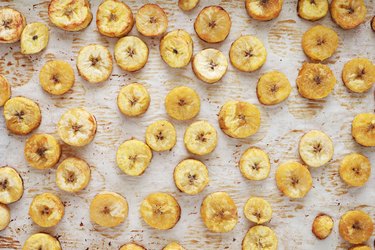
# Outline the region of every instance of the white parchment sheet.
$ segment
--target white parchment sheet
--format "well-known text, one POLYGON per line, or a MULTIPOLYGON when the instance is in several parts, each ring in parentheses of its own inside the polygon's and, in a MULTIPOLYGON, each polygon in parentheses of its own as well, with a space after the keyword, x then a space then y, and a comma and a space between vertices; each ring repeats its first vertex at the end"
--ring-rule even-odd
MULTIPOLYGON (((286 0, 281 14, 277 19, 267 22, 254 21, 247 15, 243 0, 201 0, 197 8, 188 13, 180 11, 175 0, 149 1, 159 4, 168 13, 169 23, 168 31, 180 28, 185 29, 192 35, 195 53, 204 48, 219 48, 229 58, 228 54, 231 43, 241 35, 254 35, 263 41, 268 53, 267 62, 261 69, 253 73, 240 72, 229 64, 228 71, 221 81, 213 85, 206 84, 195 77, 190 65, 182 69, 172 69, 163 62, 159 53, 159 38, 150 39, 140 35, 134 27, 130 34, 141 37, 147 44, 150 50, 149 61, 143 69, 134 73, 123 72, 115 63, 112 75, 108 81, 94 85, 84 81, 77 73, 75 60, 78 50, 85 45, 97 43, 108 47, 112 54, 116 39, 104 37, 97 32, 95 14, 100 1, 91 0, 94 19, 88 28, 81 32, 66 32, 55 27, 49 22, 47 13, 48 1, 28 0, 0 1, 0 6, 11 6, 24 13, 29 23, 37 21, 49 24, 50 38, 47 49, 36 55, 25 56, 20 53, 19 43, 0 46, 0 73, 6 76, 11 83, 13 96, 24 96, 32 99, 40 104, 43 116, 41 126, 33 133, 49 133, 58 138, 56 125, 62 113, 73 107, 84 107, 97 117, 98 131, 92 143, 82 148, 75 148, 62 144, 62 155, 61 160, 69 156, 76 156, 86 160, 91 166, 92 178, 88 187, 83 191, 74 195, 59 190, 55 183, 55 168, 41 172, 28 166, 23 155, 24 142, 30 136, 16 136, 9 133, 5 127, 4 118, 0 115, 0 165, 8 165, 18 169, 24 181, 25 191, 20 201, 10 205, 12 220, 8 228, 0 233, 0 248, 20 249, 28 236, 37 232, 47 232, 58 237, 64 249, 117 249, 123 244, 133 240, 142 244, 148 249, 160 249, 172 240, 179 241, 187 250, 240 249, 242 239, 252 224, 243 216, 243 206, 250 196, 262 196, 271 203, 274 212, 271 222, 266 224, 276 231, 279 241, 279 249, 346 249, 350 246, 342 240, 338 233, 339 217, 348 210, 358 208, 368 212, 375 221, 375 170, 366 186, 359 188, 350 188, 342 182, 338 174, 339 163, 345 154, 358 151, 369 157, 375 167, 375 148, 364 148, 355 143, 351 136, 351 121, 357 113, 374 112, 374 88, 366 94, 351 94, 342 83, 341 74, 344 63, 352 58, 362 56, 375 62, 375 32, 371 31, 369 22, 375 11, 375 0, 366 0, 368 15, 366 23, 354 30, 344 31, 333 23, 329 15, 317 22, 310 22, 300 19, 296 12, 297 0, 286 0), (303 62, 308 61, 301 48, 301 37, 306 30, 317 24, 323 24, 334 29, 340 35, 339 49, 327 63, 337 77, 337 84, 332 94, 322 101, 311 101, 300 97, 295 86, 295 79, 303 62), (335 146, 335 155, 328 166, 311 170, 313 178, 313 188, 304 199, 292 200, 282 195, 276 187, 274 176, 278 164, 292 159, 300 161, 297 150, 297 142, 302 135, 312 129, 324 130, 332 139, 335 146), (159 119, 167 119, 172 121, 178 132, 178 143, 171 152, 154 153, 151 165, 141 177, 126 176, 116 165, 115 156, 118 146, 124 141, 132 137, 143 140, 146 126, 159 119), (244 100, 254 104, 261 110, 261 128, 256 135, 240 140, 230 138, 222 133, 218 125, 217 115, 220 108, 227 100, 244 100), (205 227, 200 217, 200 205, 205 195, 217 191, 227 191, 238 206, 239 222, 233 231, 224 234, 210 233, 205 227), (158 231, 151 228, 140 218, 139 209, 141 201, 150 193, 155 191, 168 192, 176 197, 182 209, 181 219, 174 229, 166 231, 158 231), (91 223, 89 219, 89 204, 94 195, 104 190, 117 192, 125 196, 129 204, 129 215, 124 224, 112 229, 105 229, 91 223), (203 6, 219 4, 231 14, 232 28, 227 40, 219 44, 208 44, 200 40, 194 32, 193 22, 203 6), (172 174, 177 162, 189 157, 201 160, 209 167, 210 185, 199 195, 189 196, 178 191, 174 184, 172 174), (49 95, 40 88, 38 80, 39 71, 45 62, 52 59, 67 60, 74 68, 76 76, 75 86, 67 94, 58 97, 49 95), (179 122, 170 119, 164 109, 164 99, 168 91, 182 84, 196 89, 202 100, 201 112, 193 121, 179 122), (34 195, 49 191, 57 194, 65 204, 65 217, 56 227, 44 229, 34 224, 28 215, 28 209, 34 195), (215 151, 208 156, 196 157, 189 154, 183 144, 183 134, 187 126, 195 120, 208 120, 218 130, 219 142, 215 151), (259 76, 270 70, 278 70, 286 74, 294 88, 290 96, 283 104, 269 107, 260 104, 256 96, 256 84, 259 76), (116 99, 121 87, 132 82, 139 82, 147 87, 151 96, 151 106, 144 116, 134 118, 124 117, 117 108, 116 99), (250 146, 258 146, 269 154, 272 164, 271 173, 267 180, 258 182, 245 180, 240 173, 238 163, 240 156, 250 146), (334 218, 335 224, 333 232, 326 240, 320 241, 313 236, 311 229, 313 218, 320 213, 327 213, 334 218)), ((146 1, 126 0, 134 14, 146 1)), ((374 235, 367 244, 374 246, 374 235)))

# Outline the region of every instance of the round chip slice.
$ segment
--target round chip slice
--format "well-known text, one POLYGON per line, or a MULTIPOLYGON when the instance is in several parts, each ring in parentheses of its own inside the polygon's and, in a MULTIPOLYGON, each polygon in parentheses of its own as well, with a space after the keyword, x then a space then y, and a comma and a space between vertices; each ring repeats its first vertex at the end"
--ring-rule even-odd
POLYGON ((116 154, 116 161, 118 166, 125 174, 133 176, 137 176, 142 175, 149 165, 151 161, 152 157, 152 152, 150 148, 144 143, 134 139, 126 141, 122 144, 119 147, 116 154))
POLYGON ((269 158, 267 153, 260 149, 255 147, 251 147, 245 151, 242 155, 240 159, 239 165, 241 173, 244 177, 250 180, 262 180, 266 179, 269 175, 270 171, 270 167, 271 167, 269 158))

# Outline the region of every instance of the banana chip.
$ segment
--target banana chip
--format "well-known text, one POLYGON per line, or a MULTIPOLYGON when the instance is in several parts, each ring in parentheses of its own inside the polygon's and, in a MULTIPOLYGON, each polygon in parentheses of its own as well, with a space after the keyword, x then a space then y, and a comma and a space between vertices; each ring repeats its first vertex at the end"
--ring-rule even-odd
POLYGON ((318 25, 311 28, 304 33, 302 40, 302 47, 304 52, 307 56, 313 60, 322 61, 326 60, 334 54, 338 46, 339 37, 336 32, 332 29, 321 25, 318 25))
POLYGON ((158 152, 170 150, 175 146, 177 139, 175 127, 174 128, 173 124, 168 121, 164 120, 160 120, 153 123, 147 127, 145 136, 147 145, 153 150, 158 152))
POLYGON ((270 228, 266 226, 259 225, 251 227, 245 236, 242 243, 242 250, 276 250, 278 245, 278 240, 276 235, 274 231, 270 228))
POLYGON ((202 192, 209 182, 208 170, 206 166, 201 162, 197 160, 191 159, 187 159, 180 162, 176 167, 173 174, 174 180, 176 185, 179 190, 185 193, 190 195, 194 195, 202 192))
POLYGON ((91 23, 93 16, 91 12, 90 6, 90 2, 87 0, 76 0, 72 1, 60 0, 51 0, 48 7, 48 15, 51 22, 56 26, 61 29, 68 31, 79 31, 84 29, 91 23))
POLYGON ((184 136, 184 144, 188 151, 194 154, 199 155, 206 155, 212 152, 216 148, 218 139, 216 130, 211 124, 206 121, 197 121, 190 125, 186 130, 184 136))
POLYGON ((315 1, 307 0, 298 0, 298 8, 297 6, 298 15, 305 20, 314 21, 318 20, 326 16, 329 10, 329 4, 328 0, 313 0, 315 1))
POLYGON ((354 58, 347 62, 344 66, 342 73, 342 79, 346 87, 352 91, 358 93, 363 93, 369 91, 372 87, 375 82, 375 65, 369 60, 365 58, 354 58))
POLYGON ((120 0, 104 0, 99 6, 96 15, 96 24, 99 32, 104 35, 110 37, 122 37, 128 34, 132 29, 134 24, 134 20, 132 12, 128 5, 120 0))
POLYGON ((342 180, 346 183, 351 186, 359 187, 364 185, 368 180, 370 176, 371 172, 371 164, 368 158, 361 154, 356 153, 352 153, 345 156, 342 161, 339 169, 339 173, 342 180))
POLYGON ((196 91, 188 87, 182 86, 173 89, 168 93, 165 99, 165 108, 168 115, 173 118, 177 120, 188 120, 193 118, 199 114, 200 108, 200 98, 196 91))
POLYGON ((24 190, 23 181, 21 177, 18 172, 14 169, 6 166, 7 167, 0 167, 0 203, 5 204, 9 204, 18 201, 22 197, 24 190))
POLYGON ((21 39, 21 35, 26 25, 26 20, 23 14, 16 10, 11 8, 5 7, 1 7, 0 10, 0 43, 13 43, 18 41, 21 39))
POLYGON ((276 183, 279 190, 287 196, 294 199, 297 198, 302 198, 307 195, 310 190, 312 186, 312 178, 310 173, 308 169, 303 165, 297 162, 288 162, 280 165, 276 171, 276 183))
POLYGON ((75 80, 74 71, 70 64, 64 61, 58 60, 53 60, 47 62, 42 68, 39 75, 39 81, 42 88, 47 92, 53 95, 60 95, 64 94, 70 90, 74 84, 75 80))
POLYGON ((217 43, 221 42, 225 40, 229 34, 231 27, 231 18, 226 10, 219 6, 207 6, 201 10, 196 19, 194 24, 194 28, 199 38, 206 42, 211 43, 217 43))
POLYGON ((149 50, 145 42, 139 38, 134 36, 127 36, 118 40, 116 44, 114 49, 114 53, 115 59, 117 63, 123 70, 131 72, 139 70, 144 67, 147 62, 148 58, 149 50))
POLYGON ((26 140, 24 151, 24 155, 27 162, 31 167, 41 170, 51 168, 59 161, 61 154, 61 148, 58 142, 52 135, 46 134, 34 134, 26 140))
POLYGON ((160 54, 162 58, 170 67, 175 68, 181 68, 189 64, 193 53, 193 42, 191 37, 189 33, 182 29, 178 29, 168 33, 161 39, 160 44, 160 54))
POLYGON ((83 108, 72 108, 64 113, 61 117, 57 125, 58 133, 60 137, 66 144, 79 147, 84 146, 90 143, 94 138, 96 133, 97 125, 95 117, 83 108))
POLYGON ((117 104, 120 110, 124 115, 132 117, 141 115, 145 113, 149 107, 150 103, 150 96, 146 88, 142 85, 138 83, 133 83, 123 87, 120 91, 117 98, 117 104))
POLYGON ((11 215, 9 207, 7 205, 3 204, 0 203, 0 231, 1 231, 8 227, 9 223, 10 223, 11 215))
POLYGON ((27 98, 21 97, 15 97, 10 99, 5 103, 3 112, 6 124, 7 129, 11 132, 18 135, 26 135, 30 133, 34 130, 39 127, 42 117, 40 109, 37 103, 27 98))
POLYGON ((156 4, 144 4, 138 11, 136 15, 136 27, 139 32, 143 35, 149 37, 153 37, 161 35, 167 30, 168 24, 168 19, 166 14, 160 6, 156 4))
POLYGON ((91 44, 81 48, 78 54, 77 61, 77 68, 80 75, 86 80, 91 83, 97 83, 105 81, 109 78, 112 72, 113 63, 111 54, 107 48, 101 45, 95 44, 91 44))
POLYGON ((336 79, 333 73, 329 67, 325 65, 321 64, 313 63, 304 63, 300 70, 296 81, 298 90, 302 97, 309 99, 316 100, 324 98, 328 96, 333 90, 336 83, 336 79))
POLYGON ((26 25, 22 33, 21 38, 21 53, 24 54, 35 54, 41 51, 46 48, 49 40, 49 32, 48 28, 45 24, 36 22, 35 23, 31 23, 26 25))
POLYGON ((245 216, 248 220, 257 224, 262 224, 270 221, 272 217, 272 209, 270 204, 265 199, 257 197, 251 197, 246 203, 244 207, 244 214, 245 216))
POLYGON ((61 220, 64 215, 64 206, 59 197, 51 193, 42 193, 44 194, 37 195, 33 198, 32 202, 29 208, 29 214, 34 223, 42 227, 49 227, 56 226, 61 220))
POLYGON ((345 213, 341 218, 339 224, 339 232, 342 238, 352 244, 360 244, 365 242, 371 237, 374 227, 372 219, 368 214, 362 211, 358 210, 353 210, 345 213))
POLYGON ((282 9, 283 1, 284 0, 246 0, 245 4, 248 15, 253 18, 257 20, 264 21, 268 21, 278 17, 282 9))
POLYGON ((192 64, 193 71, 198 78, 203 81, 210 84, 218 82, 225 74, 227 70, 228 63, 226 58, 221 51, 214 49, 204 49, 195 55, 192 64))
POLYGON ((334 152, 334 148, 333 143, 329 136, 322 132, 317 130, 312 130, 301 137, 299 144, 299 154, 302 159, 308 166, 313 167, 320 167, 325 165, 332 159, 334 152))
POLYGON ((365 21, 367 10, 366 6, 363 0, 332 0, 330 7, 330 10, 332 18, 341 28, 346 29, 351 29, 355 28, 365 21))
POLYGON ((262 104, 267 105, 274 105, 278 104, 282 102, 288 98, 292 90, 291 84, 285 74, 277 71, 272 71, 262 75, 259 79, 257 85, 257 95, 258 99, 262 104))
POLYGON ((85 161, 78 158, 73 157, 69 157, 59 164, 56 171, 56 183, 59 188, 64 191, 74 193, 79 191, 85 188, 89 184, 91 176, 91 171, 89 165, 85 161))
POLYGON ((231 45, 229 54, 231 63, 235 67, 239 70, 246 72, 252 72, 257 70, 263 66, 266 61, 267 53, 265 48, 262 42, 257 38, 253 36, 242 36, 235 40, 231 45))
POLYGON ((219 123, 220 127, 224 133, 231 137, 236 138, 245 138, 254 134, 257 132, 260 126, 260 112, 256 106, 252 104, 246 102, 238 101, 229 101, 224 104, 220 110, 219 115, 219 123))
POLYGON ((176 199, 172 195, 165 193, 153 193, 149 195, 142 201, 140 209, 141 216, 143 219, 150 227, 161 230, 165 230, 173 228, 176 225, 180 218, 181 213, 181 209, 176 199))
POLYGON ((122 144, 119 147, 116 154, 116 161, 118 166, 125 174, 133 176, 137 176, 142 175, 149 165, 151 161, 152 157, 152 152, 150 148, 144 143, 134 139, 126 141, 122 144))
POLYGON ((269 175, 271 166, 270 163, 269 157, 267 153, 260 149, 255 147, 250 147, 243 153, 240 159, 239 165, 241 173, 244 177, 250 180, 262 180, 266 179, 269 175))
POLYGON ((198 5, 199 1, 200 0, 178 0, 178 5, 181 10, 185 11, 189 11, 193 9, 198 5))
POLYGON ((202 203, 200 211, 203 222, 210 231, 218 233, 223 233, 227 232, 232 231, 238 222, 238 218, 237 207, 231 197, 225 192, 216 192, 212 193, 205 197, 202 203))
POLYGON ((0 107, 4 106, 5 103, 10 99, 11 95, 11 89, 10 85, 8 81, 4 76, 0 74, 0 107))
POLYGON ((331 234, 334 224, 334 223, 333 219, 329 216, 324 214, 319 214, 314 220, 312 227, 312 231, 315 236, 319 239, 322 240, 326 238, 331 234))
POLYGON ((363 146, 369 147, 374 146, 375 146, 375 114, 371 113, 364 113, 356 115, 352 122, 352 135, 356 142, 363 146))
POLYGON ((31 235, 25 242, 22 249, 23 250, 38 250, 42 249, 55 250, 62 250, 61 246, 58 240, 50 235, 45 233, 38 233, 31 235))
POLYGON ((91 202, 90 207, 90 220, 95 223, 101 226, 106 227, 115 227, 119 225, 124 222, 128 215, 128 204, 126 199, 122 196, 116 193, 112 192, 101 192, 96 195, 91 202))

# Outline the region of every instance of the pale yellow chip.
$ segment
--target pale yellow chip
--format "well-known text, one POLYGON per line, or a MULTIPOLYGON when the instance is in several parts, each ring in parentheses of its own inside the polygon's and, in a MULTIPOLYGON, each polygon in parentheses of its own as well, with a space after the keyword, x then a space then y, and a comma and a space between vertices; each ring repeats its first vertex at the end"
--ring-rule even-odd
POLYGON ((314 219, 312 227, 312 231, 315 236, 319 239, 322 240, 326 238, 331 234, 334 224, 334 223, 333 219, 329 216, 324 214, 320 214, 314 219))
POLYGON ((202 192, 209 182, 209 178, 208 171, 207 167, 201 162, 197 160, 191 159, 187 159, 180 162, 176 167, 173 174, 174 180, 176 185, 178 189, 185 193, 190 195, 194 195, 202 192))
POLYGON ((320 167, 325 165, 332 159, 334 152, 334 145, 331 139, 328 135, 321 131, 317 130, 311 130, 303 135, 300 140, 298 147, 299 154, 304 163, 311 167, 320 167))
POLYGON ((31 235, 25 242, 22 249, 23 250, 32 250, 39 249, 58 250, 62 250, 60 243, 56 238, 48 234, 44 233, 38 233, 31 235))
POLYGON ((24 190, 23 181, 21 177, 17 171, 13 168, 6 166, 4 167, 0 167, 0 203, 5 204, 9 204, 17 201, 20 200, 23 194, 24 190))
POLYGON ((272 217, 272 210, 271 206, 268 201, 262 198, 258 197, 252 197, 250 198, 249 198, 244 207, 244 214, 245 216, 248 220, 257 224, 263 224, 270 221, 272 217))
POLYGON ((178 29, 172 31, 168 33, 161 39, 160 44, 160 54, 162 58, 170 67, 175 68, 180 68, 184 67, 189 64, 193 53, 193 41, 189 33, 182 29, 178 29))
POLYGON ((89 184, 91 176, 91 171, 89 165, 85 161, 75 157, 70 157, 62 161, 57 168, 56 173, 56 183, 59 188, 64 191, 73 193, 78 192, 84 189, 89 184))
POLYGON ((187 250, 179 244, 180 243, 174 242, 172 242, 170 243, 163 248, 162 250, 187 250))
POLYGON ((205 49, 199 52, 195 55, 192 63, 192 67, 193 71, 198 78, 203 81, 207 83, 212 84, 217 82, 222 79, 227 71, 228 63, 226 58, 220 50, 209 48, 210 49, 205 49))
POLYGON ((139 38, 134 36, 127 36, 118 40, 115 46, 114 51, 115 60, 120 67, 121 68, 126 71, 133 72, 139 70, 144 67, 147 62, 148 58, 149 50, 145 42, 139 38))
POLYGON ((140 212, 142 218, 150 227, 161 230, 165 230, 173 228, 179 220, 181 215, 181 209, 176 199, 172 195, 165 193, 152 193, 145 198, 141 203, 140 212))
POLYGON ((285 74, 277 71, 272 71, 262 75, 259 79, 257 85, 257 95, 258 99, 262 104, 267 105, 274 105, 278 104, 282 102, 288 98, 292 90, 291 84, 285 74))
POLYGON ((153 150, 158 152, 163 151, 171 150, 175 145, 177 141, 177 137, 175 128, 171 122, 164 120, 160 120, 153 123, 147 127, 145 136, 147 145, 153 150))
POLYGON ((264 21, 268 21, 278 17, 282 9, 283 4, 283 0, 246 0, 245 5, 248 15, 253 18, 257 20, 264 21))
POLYGON ((216 147, 218 139, 216 130, 211 124, 206 121, 198 121, 191 124, 186 130, 184 136, 184 144, 188 151, 194 154, 199 155, 206 155, 212 153, 216 147))
POLYGON ((276 235, 274 231, 270 228, 266 226, 258 225, 250 228, 246 234, 242 242, 242 250, 277 250, 278 244, 278 240, 276 235))
POLYGON ((77 59, 77 68, 80 75, 82 77, 87 81, 91 83, 99 83, 107 80, 110 76, 112 72, 113 65, 112 56, 109 50, 105 47, 101 45, 95 44, 91 44, 81 48, 78 54, 77 59))
POLYGON ((97 126, 96 120, 94 116, 83 108, 72 108, 65 112, 61 117, 57 125, 58 134, 63 141, 67 144, 73 146, 81 147, 86 145, 90 143, 93 139, 95 137, 97 126))
POLYGON ((150 96, 146 88, 142 84, 136 83, 132 83, 123 87, 122 87, 118 95, 117 100, 117 104, 120 110, 124 115, 129 116, 137 116, 141 115, 145 113, 149 107, 151 101, 150 96))
POLYGON ((146 250, 145 248, 135 243, 128 243, 126 244, 122 246, 121 246, 119 250, 146 250))
POLYGON ((152 157, 152 152, 150 148, 144 143, 138 140, 133 139, 126 141, 122 144, 119 147, 116 154, 116 161, 118 166, 125 174, 133 176, 137 176, 142 175, 149 165, 151 161, 152 157))
POLYGON ((235 40, 232 44, 230 48, 229 54, 230 60, 233 66, 242 71, 247 72, 252 72, 257 70, 265 64, 267 56, 267 52, 262 42, 256 37, 247 35, 248 36, 242 36, 235 40))
POLYGON ((266 179, 269 175, 271 166, 270 163, 269 157, 267 153, 260 149, 255 147, 250 147, 243 153, 240 159, 239 165, 241 173, 244 177, 250 180, 262 180, 266 179))
POLYGON ((0 231, 1 231, 8 227, 9 224, 11 219, 11 213, 9 207, 7 205, 3 204, 0 203, 0 231))
POLYGON ((315 1, 307 0, 298 0, 298 5, 297 9, 298 11, 298 15, 305 20, 314 21, 318 20, 326 16, 329 10, 329 4, 328 0, 313 0, 315 1))

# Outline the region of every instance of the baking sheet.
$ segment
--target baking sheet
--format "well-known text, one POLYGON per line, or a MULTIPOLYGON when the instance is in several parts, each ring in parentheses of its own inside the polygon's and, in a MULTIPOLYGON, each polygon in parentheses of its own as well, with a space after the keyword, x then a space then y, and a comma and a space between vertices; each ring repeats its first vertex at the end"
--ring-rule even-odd
MULTIPOLYGON (((20 249, 27 237, 33 233, 43 231, 58 237, 64 249, 118 249, 120 245, 130 241, 141 243, 148 249, 160 249, 172 240, 177 240, 187 249, 240 249, 242 239, 251 225, 243 215, 243 206, 250 196, 265 197, 271 204, 274 211, 272 221, 268 224, 277 234, 279 241, 279 249, 346 249, 350 246, 339 237, 337 228, 340 216, 348 210, 358 208, 368 212, 375 221, 375 172, 363 188, 348 188, 340 179, 338 172, 339 163, 345 154, 358 151, 369 157, 375 167, 375 148, 364 148, 355 143, 350 134, 351 122, 355 114, 363 112, 374 112, 374 88, 366 94, 349 93, 341 81, 341 72, 344 63, 354 57, 363 56, 375 61, 375 33, 371 31, 369 22, 374 13, 375 0, 366 0, 368 15, 365 24, 354 30, 344 31, 333 23, 329 15, 322 20, 314 23, 302 20, 296 14, 296 1, 286 0, 281 14, 277 19, 267 22, 259 22, 249 18, 242 0, 201 0, 197 8, 187 13, 178 9, 177 0, 149 1, 159 4, 167 12, 169 20, 168 31, 180 28, 185 29, 192 35, 195 53, 207 47, 218 48, 228 56, 230 44, 241 35, 253 34, 263 41, 268 52, 267 62, 259 71, 252 73, 242 73, 229 65, 228 72, 220 82, 214 85, 205 84, 195 77, 190 65, 182 69, 171 69, 161 59, 158 48, 159 40, 142 37, 134 27, 130 34, 140 36, 150 48, 149 61, 143 69, 135 73, 124 72, 116 64, 109 80, 101 84, 91 85, 76 74, 76 84, 66 95, 58 97, 43 92, 38 81, 39 70, 46 61, 53 59, 67 60, 75 69, 75 57, 82 46, 92 43, 106 45, 112 53, 116 40, 102 36, 97 31, 95 19, 85 31, 71 33, 63 31, 49 23, 47 12, 48 1, 30 1, 26 0, 8 1, 1 0, 0 5, 13 7, 24 13, 28 22, 42 21, 50 26, 50 40, 47 49, 40 54, 28 56, 21 55, 19 44, 0 45, 0 73, 6 76, 12 85, 13 96, 23 95, 40 103, 43 117, 41 126, 33 133, 51 133, 57 138, 56 124, 63 112, 72 107, 84 106, 97 117, 98 131, 93 142, 84 148, 75 148, 62 144, 62 159, 71 156, 81 157, 91 165, 93 179, 85 190, 76 195, 60 192, 55 183, 55 169, 39 171, 27 166, 22 153, 27 136, 14 136, 6 130, 3 116, 0 117, 0 165, 8 165, 16 168, 24 178, 25 192, 21 201, 10 205, 12 220, 8 228, 0 233, 0 248, 20 249), (159 119, 169 119, 164 108, 164 98, 168 91, 179 85, 185 85, 198 90, 202 103, 201 112, 194 120, 185 122, 172 121, 176 127, 178 135, 177 144, 171 152, 155 153, 151 164, 142 177, 129 177, 122 173, 115 163, 115 152, 122 142, 132 137, 143 140, 146 126, 159 119), (338 81, 332 94, 324 100, 312 101, 300 98, 295 86, 295 80, 302 63, 307 60, 302 51, 300 43, 303 32, 317 23, 333 28, 340 35, 340 44, 336 54, 326 62, 334 72, 338 81), (292 200, 282 195, 276 187, 274 176, 277 165, 291 159, 298 160, 297 143, 301 135, 310 129, 321 129, 334 140, 335 152, 333 159, 327 167, 312 169, 313 187, 304 199, 292 200), (218 131, 219 143, 215 151, 207 157, 193 157, 202 160, 209 168, 210 184, 200 195, 188 196, 178 191, 173 182, 172 173, 175 166, 181 160, 191 156, 185 149, 183 143, 183 133, 188 124, 200 119, 209 120, 218 131), (257 134, 246 139, 231 139, 222 133, 217 122, 217 114, 222 104, 231 99, 248 101, 258 106, 262 115, 261 128, 257 134), (233 231, 224 234, 210 233, 200 219, 199 207, 205 195, 216 191, 227 191, 238 206, 239 222, 233 231), (144 197, 155 191, 169 192, 176 197, 182 209, 181 219, 173 230, 159 231, 149 228, 139 216, 139 206, 144 197), (95 194, 105 190, 117 192, 125 196, 129 203, 129 215, 125 223, 113 229, 105 229, 89 222, 89 203, 95 194), (232 16, 232 29, 225 42, 218 44, 208 44, 200 40, 194 32, 193 25, 196 16, 203 7, 212 4, 222 5, 232 16), (273 107, 262 106, 257 99, 255 91, 257 80, 261 74, 271 70, 279 70, 287 75, 293 86, 292 95, 283 103, 273 107), (32 197, 46 191, 56 193, 65 204, 65 217, 56 227, 44 229, 34 224, 27 213, 32 197), (146 85, 151 95, 151 106, 145 115, 137 118, 126 118, 117 110, 116 99, 119 88, 131 82, 138 82, 146 85), (249 181, 242 177, 237 164, 242 153, 248 146, 257 146, 267 151, 273 164, 268 180, 259 182, 249 181), (324 241, 318 241, 311 232, 311 225, 315 216, 322 212, 334 217, 335 225, 332 235, 324 241)), ((134 14, 146 1, 126 0, 134 14)), ((92 1, 92 13, 96 13, 99 0, 92 1)), ((374 246, 374 233, 368 244, 374 246)))

